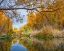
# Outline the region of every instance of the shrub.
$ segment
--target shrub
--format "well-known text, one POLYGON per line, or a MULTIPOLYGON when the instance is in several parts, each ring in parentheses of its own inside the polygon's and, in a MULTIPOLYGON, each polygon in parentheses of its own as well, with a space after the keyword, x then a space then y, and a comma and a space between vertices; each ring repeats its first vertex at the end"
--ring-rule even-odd
POLYGON ((53 28, 50 26, 45 26, 47 27, 43 27, 42 32, 42 34, 47 34, 45 35, 49 34, 52 34, 53 28))
POLYGON ((54 28, 53 30, 52 26, 45 26, 41 29, 43 30, 35 31, 32 33, 32 36, 34 36, 38 38, 50 38, 54 37, 57 38, 64 37, 64 30, 59 30, 54 28), (35 33, 34 34, 34 32, 35 32, 35 33))
POLYGON ((53 36, 56 37, 60 36, 61 38, 62 35, 60 30, 54 29, 52 32, 53 36))
POLYGON ((46 34, 48 35, 44 34, 39 33, 39 34, 34 35, 33 37, 39 39, 47 39, 45 40, 49 39, 53 39, 54 38, 52 34, 46 34))
POLYGON ((55 37, 62 37, 62 33, 63 35, 64 33, 63 34, 64 31, 60 30, 54 28, 54 29, 50 26, 45 26, 47 27, 43 27, 42 32, 42 34, 49 35, 47 34, 51 34, 55 37))

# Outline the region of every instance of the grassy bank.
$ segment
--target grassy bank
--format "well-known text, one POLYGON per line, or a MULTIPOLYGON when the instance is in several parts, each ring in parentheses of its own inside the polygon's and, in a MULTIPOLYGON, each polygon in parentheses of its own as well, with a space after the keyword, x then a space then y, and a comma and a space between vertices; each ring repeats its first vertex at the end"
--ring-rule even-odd
POLYGON ((64 30, 62 30, 56 29, 50 26, 45 26, 47 27, 44 27, 40 30, 34 31, 31 33, 31 37, 32 36, 39 39, 47 39, 60 38, 64 38, 64 30))
POLYGON ((9 34, 0 34, 0 39, 9 40, 11 39, 11 35, 9 34))
POLYGON ((39 39, 51 39, 52 40, 54 38, 58 38, 56 39, 60 38, 64 38, 64 37, 61 37, 57 35, 58 36, 54 36, 51 34, 42 34, 40 33, 35 35, 32 37, 39 39))
POLYGON ((45 35, 47 34, 39 34, 41 33, 35 35, 32 37, 39 39, 53 39, 55 37, 51 34, 47 35, 49 34, 45 35))

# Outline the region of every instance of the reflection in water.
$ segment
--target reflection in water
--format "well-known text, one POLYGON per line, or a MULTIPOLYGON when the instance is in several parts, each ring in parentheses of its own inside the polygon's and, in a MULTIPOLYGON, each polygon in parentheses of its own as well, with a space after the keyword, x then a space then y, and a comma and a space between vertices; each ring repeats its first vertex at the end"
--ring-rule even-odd
POLYGON ((10 41, 0 40, 0 51, 9 51, 11 47, 11 41, 9 40, 10 41))
POLYGON ((19 44, 19 40, 18 40, 14 42, 12 42, 12 46, 10 51, 27 51, 27 49, 21 44, 19 44), (15 44, 15 42, 16 42, 16 43, 15 44))
POLYGON ((20 40, 20 43, 24 45, 28 50, 29 51, 64 51, 64 39, 62 38, 63 39, 59 39, 47 40, 38 40, 34 38, 29 38, 31 39, 27 38, 23 38, 25 39, 20 40))
POLYGON ((22 39, 17 39, 16 37, 15 39, 12 40, 12 42, 11 41, 4 41, 4 40, 0 40, 0 51, 64 51, 64 39, 62 38, 61 39, 53 39, 53 40, 39 40, 34 38, 27 38, 27 37, 24 37, 22 39), (25 47, 27 47, 25 48, 25 47), (26 48, 28 48, 26 49, 26 48), (28 49, 28 50, 27 49, 28 49))

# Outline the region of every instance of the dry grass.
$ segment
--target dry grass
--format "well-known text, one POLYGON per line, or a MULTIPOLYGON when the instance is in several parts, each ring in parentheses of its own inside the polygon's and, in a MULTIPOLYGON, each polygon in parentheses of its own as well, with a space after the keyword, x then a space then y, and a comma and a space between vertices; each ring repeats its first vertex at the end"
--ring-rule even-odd
POLYGON ((53 28, 50 26, 45 26, 47 27, 43 27, 42 32, 42 34, 52 34, 53 28))
POLYGON ((62 36, 62 32, 59 30, 55 29, 54 28, 52 32, 53 36, 62 36))
POLYGON ((59 36, 60 37, 64 37, 64 30, 53 29, 51 26, 45 26, 47 27, 43 27, 42 32, 41 30, 42 34, 52 34, 54 37, 59 36))
POLYGON ((61 32, 62 36, 63 38, 64 36, 64 28, 61 32))
POLYGON ((31 31, 31 36, 35 35, 39 33, 42 34, 47 34, 45 35, 50 34, 51 34, 55 37, 59 36, 60 37, 64 37, 64 30, 53 29, 52 26, 46 26, 45 28, 45 26, 40 30, 38 31, 36 30, 32 32, 31 31))
POLYGON ((33 36, 41 32, 36 30, 30 33, 32 34, 29 36, 33 36))

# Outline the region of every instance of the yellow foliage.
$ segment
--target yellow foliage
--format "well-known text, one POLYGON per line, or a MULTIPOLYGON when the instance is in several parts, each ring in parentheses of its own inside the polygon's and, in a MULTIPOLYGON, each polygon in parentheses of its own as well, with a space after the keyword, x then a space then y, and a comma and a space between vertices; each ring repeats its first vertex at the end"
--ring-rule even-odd
POLYGON ((14 39, 13 40, 14 45, 16 43, 18 39, 16 38, 14 39))
POLYGON ((18 32, 18 28, 14 28, 13 32, 18 32))
POLYGON ((28 25, 26 23, 25 25, 20 27, 20 29, 19 27, 20 31, 23 31, 28 25))
POLYGON ((50 26, 45 26, 47 27, 43 27, 42 30, 42 34, 52 34, 53 28, 50 26))
POLYGON ((9 33, 7 32, 11 33, 12 29, 12 21, 9 19, 11 18, 9 18, 2 12, 0 12, 0 32, 3 33, 9 33))
POLYGON ((27 23, 30 25, 34 24, 35 20, 35 14, 32 12, 30 12, 27 17, 27 23))
POLYGON ((24 27, 20 27, 20 31, 23 31, 24 29, 24 27))

